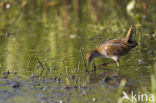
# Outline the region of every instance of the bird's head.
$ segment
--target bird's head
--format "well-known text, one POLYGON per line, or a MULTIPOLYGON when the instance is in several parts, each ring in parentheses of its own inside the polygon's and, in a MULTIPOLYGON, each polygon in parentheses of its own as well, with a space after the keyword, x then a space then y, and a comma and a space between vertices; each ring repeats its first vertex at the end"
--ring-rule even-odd
POLYGON ((93 51, 88 52, 86 57, 88 62, 88 66, 94 58, 97 57, 98 53, 97 50, 93 50, 93 51))

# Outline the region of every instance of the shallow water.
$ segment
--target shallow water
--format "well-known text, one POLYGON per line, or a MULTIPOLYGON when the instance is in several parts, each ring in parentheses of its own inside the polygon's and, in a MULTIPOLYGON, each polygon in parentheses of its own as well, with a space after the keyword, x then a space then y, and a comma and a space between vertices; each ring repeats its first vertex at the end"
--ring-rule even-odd
MULTIPOLYGON (((121 82, 125 82, 124 90, 128 93, 131 91, 146 93, 144 92, 150 92, 150 81, 151 73, 153 73, 153 66, 156 59, 155 53, 156 33, 153 22, 156 16, 153 2, 137 2, 137 6, 133 12, 136 17, 130 17, 126 11, 127 10, 122 10, 128 2, 124 2, 123 5, 115 1, 112 1, 104 3, 104 7, 99 6, 99 11, 95 12, 89 2, 82 2, 82 9, 69 9, 64 3, 60 6, 47 6, 40 8, 45 2, 34 2, 30 4, 26 1, 21 2, 9 2, 2 6, 5 6, 0 11, 1 15, 0 16, 0 102, 5 103, 10 103, 14 102, 19 103, 33 103, 37 102, 40 103, 71 102, 75 103, 96 102, 116 103, 120 94, 119 89, 121 82), (96 48, 100 42, 110 39, 125 37, 124 36, 130 25, 133 25, 135 29, 134 40, 138 41, 139 45, 131 51, 131 52, 120 59, 120 71, 118 71, 115 62, 102 67, 97 67, 96 72, 92 71, 92 67, 88 66, 89 73, 86 73, 81 56, 80 50, 83 49, 85 56, 88 51, 96 48), (148 5, 151 3, 151 9, 147 10, 147 14, 140 11, 142 8, 141 3, 148 5), (7 9, 6 4, 10 4, 12 6, 7 9), (105 9, 108 5, 112 8, 105 9), (153 13, 152 18, 148 15, 153 13), (112 12, 111 14, 107 15, 108 12, 112 12), (142 17, 146 16, 146 18, 142 17)), ((112 59, 96 59, 96 64, 100 64, 106 62, 112 62, 112 59)))

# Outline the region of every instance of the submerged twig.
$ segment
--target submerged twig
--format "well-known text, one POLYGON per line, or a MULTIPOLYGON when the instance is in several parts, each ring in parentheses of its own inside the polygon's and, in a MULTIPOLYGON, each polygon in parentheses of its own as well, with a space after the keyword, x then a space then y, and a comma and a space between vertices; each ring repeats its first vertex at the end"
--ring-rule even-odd
POLYGON ((83 63, 85 67, 85 71, 88 72, 87 66, 85 62, 84 56, 83 49, 79 50, 81 51, 81 55, 83 63))
POLYGON ((42 68, 42 70, 40 74, 40 77, 45 69, 44 67, 38 58, 37 59, 38 62, 42 68))
POLYGON ((47 63, 46 61, 46 66, 47 72, 46 70, 46 75, 47 77, 49 73, 50 75, 50 67, 47 63))
POLYGON ((29 59, 26 69, 28 69, 29 66, 32 58, 32 55, 29 59))
POLYGON ((68 76, 68 66, 66 66, 66 81, 67 87, 65 88, 70 87, 71 87, 70 84, 70 82, 68 76))
POLYGON ((82 81, 80 76, 79 78, 79 88, 83 87, 82 86, 82 81))
POLYGON ((83 82, 82 86, 85 87, 86 85, 86 83, 89 78, 89 72, 88 72, 85 77, 83 81, 83 82))
POLYGON ((78 69, 77 67, 76 73, 75 84, 74 83, 75 87, 76 87, 78 79, 80 67, 80 62, 78 62, 78 69))
POLYGON ((57 79, 57 84, 60 85, 60 73, 57 79))

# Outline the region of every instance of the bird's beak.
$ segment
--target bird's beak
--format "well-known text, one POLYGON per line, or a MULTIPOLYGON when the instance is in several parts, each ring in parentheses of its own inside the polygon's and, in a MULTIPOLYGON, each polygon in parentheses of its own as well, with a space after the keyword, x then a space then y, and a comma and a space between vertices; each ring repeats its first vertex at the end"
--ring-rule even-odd
POLYGON ((91 56, 88 60, 88 66, 89 66, 92 60, 91 56))

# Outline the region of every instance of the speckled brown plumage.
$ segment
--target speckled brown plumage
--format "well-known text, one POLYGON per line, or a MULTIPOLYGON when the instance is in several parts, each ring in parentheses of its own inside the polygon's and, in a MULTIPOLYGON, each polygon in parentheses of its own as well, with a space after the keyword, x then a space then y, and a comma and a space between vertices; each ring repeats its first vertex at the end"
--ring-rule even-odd
POLYGON ((119 66, 119 58, 124 55, 128 53, 130 50, 136 46, 137 46, 137 42, 136 41, 132 41, 132 37, 133 33, 132 30, 132 26, 131 26, 128 31, 125 38, 119 39, 115 39, 107 41, 104 41, 106 42, 100 44, 96 49, 89 52, 88 51, 87 57, 88 63, 89 65, 91 61, 96 57, 111 58, 116 61, 118 68, 119 66))

